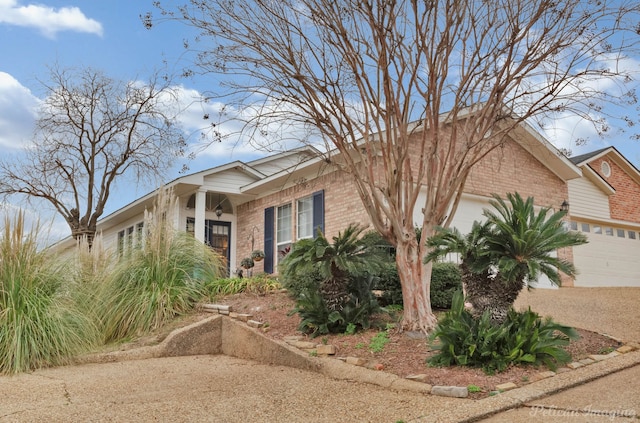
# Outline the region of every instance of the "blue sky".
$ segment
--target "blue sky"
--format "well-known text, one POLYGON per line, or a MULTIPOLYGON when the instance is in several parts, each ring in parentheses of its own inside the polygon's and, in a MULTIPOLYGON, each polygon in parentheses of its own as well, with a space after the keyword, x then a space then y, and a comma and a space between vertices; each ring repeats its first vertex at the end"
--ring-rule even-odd
MULTIPOLYGON (((143 78, 166 65, 177 73, 188 64, 184 56, 183 40, 188 36, 188 28, 177 23, 166 22, 147 31, 142 24, 139 16, 154 10, 151 1, 112 0, 108 2, 61 0, 0 0, 0 154, 15 151, 28 141, 32 133, 35 108, 43 93, 39 80, 47 80, 49 73, 47 67, 57 64, 60 68, 79 67, 91 67, 105 72, 108 76, 119 79, 143 78)), ((244 146, 239 146, 231 141, 214 145, 198 155, 195 161, 187 162, 191 171, 197 171, 235 160, 248 160, 265 155, 244 146)), ((109 198, 106 215, 156 187, 127 184, 125 190, 122 186, 109 198)), ((181 117, 182 123, 195 141, 205 112, 215 112, 215 106, 195 105, 181 117)), ((197 82, 193 80, 175 80, 181 87, 186 102, 198 97, 200 91, 215 90, 217 83, 213 77, 209 76, 197 82)), ((60 234, 68 235, 66 223, 58 221, 53 224, 51 237, 58 238, 60 234)), ((174 179, 185 160, 181 160, 167 175, 165 182, 174 179)), ((41 218, 46 221, 52 216, 45 203, 41 218)))
MULTIPOLYGON (((47 67, 56 64, 62 68, 75 67, 91 67, 105 72, 108 76, 120 79, 141 78, 166 64, 177 72, 188 64, 188 57, 184 56, 183 40, 191 35, 187 27, 174 22, 165 22, 148 31, 143 26, 139 16, 154 10, 151 0, 111 0, 107 2, 66 0, 0 0, 0 154, 19 148, 29 140, 34 119, 34 111, 42 94, 39 79, 47 79, 49 73, 47 67)), ((564 133, 574 138, 589 127, 576 118, 570 118, 557 124, 557 132, 543 134, 559 147, 570 147, 575 155, 614 144, 635 166, 640 168, 640 147, 625 134, 601 140, 595 137, 584 147, 564 145, 558 142, 564 133)), ((214 145, 198 155, 197 159, 189 164, 190 171, 196 171, 234 160, 248 160, 265 155, 251 150, 248 146, 238 145, 232 139, 224 143, 214 145)), ((177 80, 187 99, 197 98, 200 92, 216 90, 217 82, 213 75, 193 80, 177 80)), ((119 190, 109 201, 107 214, 123 206, 138 196, 148 192, 155 187, 144 186, 119 190)), ((187 131, 197 133, 203 113, 216 113, 216 105, 196 105, 183 115, 182 122, 187 131)), ((53 237, 69 232, 65 225, 55 224, 53 237)), ((181 162, 167 175, 166 182, 177 177, 181 162)))

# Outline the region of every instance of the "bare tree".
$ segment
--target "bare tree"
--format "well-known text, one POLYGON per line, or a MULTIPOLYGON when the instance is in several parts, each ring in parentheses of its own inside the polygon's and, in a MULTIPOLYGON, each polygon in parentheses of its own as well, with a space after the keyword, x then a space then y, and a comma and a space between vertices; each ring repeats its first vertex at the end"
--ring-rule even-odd
POLYGON ((45 200, 54 206, 56 211, 66 219, 74 238, 87 237, 90 242, 96 231, 97 220, 102 215, 114 184, 126 175, 142 180, 158 175, 167 169, 174 157, 184 149, 185 142, 170 113, 175 107, 175 97, 169 86, 169 81, 156 75, 148 82, 122 82, 114 80, 97 71, 86 69, 72 71, 52 68, 50 83, 42 82, 47 94, 40 107, 33 141, 13 157, 3 157, 0 161, 0 195, 22 194, 31 199, 45 200))
MULTIPOLYGON (((422 237, 430 237, 438 225, 449 225, 472 167, 507 139, 514 128, 525 121, 542 123, 553 114, 576 113, 606 130, 603 102, 622 100, 636 101, 631 75, 624 66, 625 55, 637 43, 638 2, 556 0, 220 0, 194 1, 172 10, 156 2, 163 20, 177 20, 202 31, 189 49, 197 50, 197 61, 191 72, 214 73, 224 80, 226 101, 242 110, 257 110, 246 122, 246 128, 267 130, 279 121, 289 126, 293 121, 318 133, 336 164, 353 176, 360 197, 377 230, 397 248, 397 262, 403 290, 404 309, 403 329, 429 331, 436 322, 429 303, 431 264, 422 262, 427 250, 416 238, 413 215, 418 207, 422 212, 422 237), (627 94, 619 98, 597 85, 606 79, 627 94), (425 204, 417 204, 420 192, 427 192, 425 204)), ((155 23, 150 13, 143 20, 149 28, 155 23)))

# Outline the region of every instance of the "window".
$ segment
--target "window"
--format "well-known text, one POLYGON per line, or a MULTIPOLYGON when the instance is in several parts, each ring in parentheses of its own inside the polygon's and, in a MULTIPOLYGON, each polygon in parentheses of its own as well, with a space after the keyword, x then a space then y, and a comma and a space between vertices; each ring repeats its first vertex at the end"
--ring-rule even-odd
POLYGON ((136 242, 138 246, 141 246, 143 242, 144 235, 143 231, 144 229, 144 222, 139 222, 136 226, 136 242))
POLYGON ((616 232, 617 232, 617 236, 623 238, 625 238, 625 230, 623 229, 617 229, 616 232))
POLYGON ((290 248, 292 241, 292 208, 291 204, 288 204, 277 207, 276 222, 276 246, 278 253, 278 259, 286 253, 290 248))
POLYGON ((325 224, 324 190, 319 190, 308 196, 296 199, 291 203, 279 206, 264 208, 264 259, 263 268, 266 273, 274 273, 276 263, 288 253, 293 242, 300 239, 308 239, 316 236, 317 230, 324 232, 325 224))
POLYGON ((118 255, 122 256, 124 252, 125 245, 124 244, 125 234, 125 230, 122 230, 118 232, 117 246, 118 250, 118 255))
POLYGON ((129 226, 131 227, 127 228, 126 242, 126 247, 129 252, 133 247, 133 243, 134 239, 133 238, 134 230, 134 226, 129 226))
POLYGON ((130 226, 118 232, 117 237, 117 242, 118 254, 121 256, 132 251, 135 246, 141 247, 143 238, 143 231, 144 223, 140 222, 135 225, 130 226))
POLYGON ((571 221, 570 224, 570 229, 574 231, 577 231, 578 230, 578 226, 577 222, 573 221, 571 221))
POLYGON ((634 231, 628 231, 627 234, 629 239, 636 239, 636 232, 634 231))
POLYGON ((604 176, 608 178, 609 177, 611 176, 611 168, 607 161, 603 161, 601 164, 601 171, 604 176))
POLYGON ((297 201, 297 239, 311 238, 314 236, 313 217, 313 196, 308 197, 304 198, 297 201))
POLYGON ((581 223, 581 231, 584 232, 590 232, 590 225, 587 223, 581 223))
POLYGON ((602 227, 598 225, 593 225, 593 232, 596 234, 602 234, 602 227))
POLYGON ((604 231, 605 231, 604 233, 609 236, 613 236, 614 234, 613 228, 607 227, 605 227, 604 231))

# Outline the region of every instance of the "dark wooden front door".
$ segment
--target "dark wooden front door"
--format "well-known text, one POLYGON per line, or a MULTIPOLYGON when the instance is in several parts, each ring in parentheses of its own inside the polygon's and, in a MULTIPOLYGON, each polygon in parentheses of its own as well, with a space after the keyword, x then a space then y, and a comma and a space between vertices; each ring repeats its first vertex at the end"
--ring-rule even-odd
POLYGON ((231 240, 231 222, 227 222, 215 220, 205 220, 205 244, 209 246, 221 256, 225 261, 228 276, 229 273, 230 254, 231 240))

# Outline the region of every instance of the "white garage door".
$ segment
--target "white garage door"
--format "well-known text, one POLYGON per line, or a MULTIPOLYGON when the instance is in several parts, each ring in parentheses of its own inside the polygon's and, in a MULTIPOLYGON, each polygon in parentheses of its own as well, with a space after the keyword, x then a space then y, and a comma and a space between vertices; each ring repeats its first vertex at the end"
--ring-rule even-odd
POLYGON ((572 229, 576 229, 586 233, 590 243, 573 248, 574 264, 578 272, 575 282, 575 286, 586 287, 640 286, 640 234, 636 231, 622 228, 618 228, 579 222, 572 222, 572 229))
MULTIPOLYGON (((489 209, 493 209, 489 203, 489 199, 473 196, 463 195, 457 211, 452 222, 451 227, 456 227, 462 234, 466 234, 470 231, 474 221, 484 221, 483 211, 485 208, 489 209)), ((542 275, 536 283, 531 285, 536 288, 542 288, 553 289, 557 287, 552 284, 546 276, 542 275)), ((421 220, 423 216, 414 216, 420 219, 413 218, 416 223, 421 220)), ((423 201, 425 197, 421 197, 417 201, 423 201)))

